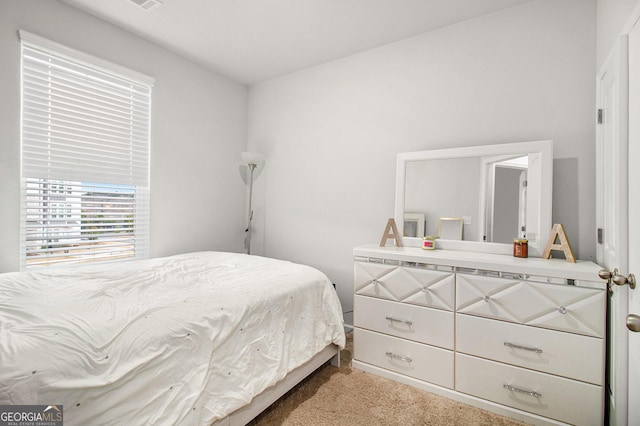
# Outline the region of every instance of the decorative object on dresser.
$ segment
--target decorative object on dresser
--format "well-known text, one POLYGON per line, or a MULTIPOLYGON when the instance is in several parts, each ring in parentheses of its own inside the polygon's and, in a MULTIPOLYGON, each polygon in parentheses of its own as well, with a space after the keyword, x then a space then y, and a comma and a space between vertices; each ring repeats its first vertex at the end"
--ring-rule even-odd
POLYGON ((551 257, 551 251, 561 251, 565 254, 565 259, 569 262, 575 263, 576 261, 575 257, 564 228, 562 224, 554 224, 541 258, 548 259, 551 257))
POLYGON ((389 218, 388 220, 380 242, 380 247, 384 247, 388 239, 393 239, 397 247, 403 247, 402 239, 398 231, 396 223, 393 218, 389 218))
POLYGON ((458 218, 440 217, 438 224, 438 238, 442 239, 455 240, 462 240, 463 236, 463 218, 458 218))
POLYGON ((422 239, 422 246, 421 244, 422 249, 427 250, 435 250, 436 248, 436 242, 437 236, 424 236, 422 239))
POLYGON ((373 245, 354 248, 354 367, 519 420, 536 424, 561 424, 600 425, 604 420, 606 324, 606 283, 598 278, 599 265, 587 261, 567 262, 562 259, 518 258, 505 255, 445 250, 425 251, 417 247, 379 247, 373 245))
POLYGON ((516 257, 523 258, 527 258, 528 256, 528 240, 520 238, 516 238, 515 240, 514 238, 513 249, 513 256, 516 257))
POLYGON ((404 213, 403 237, 409 237, 422 238, 425 234, 425 215, 422 213, 404 213))

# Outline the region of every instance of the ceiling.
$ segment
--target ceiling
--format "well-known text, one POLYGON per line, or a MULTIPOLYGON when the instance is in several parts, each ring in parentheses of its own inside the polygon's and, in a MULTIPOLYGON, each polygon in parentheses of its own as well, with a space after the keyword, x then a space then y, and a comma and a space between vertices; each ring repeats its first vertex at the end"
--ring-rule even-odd
POLYGON ((520 4, 530 0, 159 0, 164 4, 152 10, 146 10, 131 0, 61 0, 64 2, 165 47, 232 79, 247 85, 307 68, 449 25, 520 4))

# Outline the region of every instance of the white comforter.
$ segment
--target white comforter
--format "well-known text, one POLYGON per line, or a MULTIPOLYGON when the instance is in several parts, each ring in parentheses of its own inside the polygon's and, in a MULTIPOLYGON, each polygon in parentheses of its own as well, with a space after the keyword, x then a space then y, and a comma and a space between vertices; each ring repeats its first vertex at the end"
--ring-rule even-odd
POLYGON ((219 252, 201 252, 143 261, 33 273, 0 273, 0 404, 63 404, 65 424, 209 424, 251 401, 254 396, 281 379, 331 342, 343 347, 345 341, 340 303, 327 277, 311 267, 261 257, 219 252))

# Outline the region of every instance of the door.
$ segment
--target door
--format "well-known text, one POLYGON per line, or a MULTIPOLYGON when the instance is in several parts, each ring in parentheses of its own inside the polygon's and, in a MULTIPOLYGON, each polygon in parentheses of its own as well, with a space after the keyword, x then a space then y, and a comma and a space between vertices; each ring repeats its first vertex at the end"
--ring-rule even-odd
POLYGON ((598 178, 598 226, 603 232, 599 234, 598 261, 610 271, 619 268, 618 275, 609 300, 610 315, 609 356, 609 422, 613 425, 640 425, 640 366, 640 291, 634 288, 631 273, 640 271, 640 221, 637 213, 640 208, 640 186, 634 181, 640 162, 640 25, 636 23, 628 35, 621 37, 619 45, 600 77, 598 100, 603 112, 602 124, 598 127, 598 170, 602 172, 598 178))
MULTIPOLYGON (((629 138, 628 157, 629 183, 628 188, 629 199, 628 203, 629 219, 629 271, 640 275, 640 221, 638 213, 640 209, 640 185, 638 185, 638 171, 640 163, 640 24, 636 23, 629 35, 629 138)), ((629 386, 629 401, 635 401, 629 405, 628 420, 630 425, 640 425, 640 407, 638 403, 640 399, 640 332, 628 331, 629 386)), ((640 291, 637 286, 634 290, 629 290, 628 309, 630 315, 640 316, 640 291)))
MULTIPOLYGON (((627 170, 628 118, 628 62, 627 37, 621 37, 599 76, 597 100, 598 104, 597 149, 596 155, 597 167, 596 203, 597 209, 597 262, 609 271, 626 272, 628 267, 627 190, 628 175, 627 170)), ((628 286, 612 286, 608 300, 607 388, 606 392, 609 421, 610 425, 626 425, 628 416, 628 359, 627 330, 624 326, 628 312, 628 286)))

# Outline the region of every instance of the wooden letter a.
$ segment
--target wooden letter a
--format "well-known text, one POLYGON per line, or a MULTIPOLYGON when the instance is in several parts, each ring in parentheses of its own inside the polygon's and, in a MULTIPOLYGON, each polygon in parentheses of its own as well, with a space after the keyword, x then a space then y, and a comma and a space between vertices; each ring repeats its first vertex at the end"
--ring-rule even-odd
POLYGON ((575 263, 576 261, 575 257, 565 232, 564 228, 562 224, 554 224, 553 228, 546 246, 542 255, 542 258, 549 259, 551 255, 551 250, 560 250, 564 252, 565 258, 567 261, 575 263), (559 239, 559 244, 556 244, 556 239, 559 239))
POLYGON ((402 241, 398 232, 396 224, 394 218, 389 218, 380 243, 380 247, 384 247, 386 243, 387 239, 392 238, 395 240, 395 244, 398 248, 403 246, 402 241))

